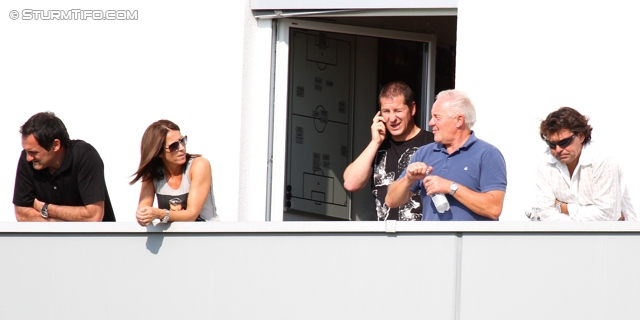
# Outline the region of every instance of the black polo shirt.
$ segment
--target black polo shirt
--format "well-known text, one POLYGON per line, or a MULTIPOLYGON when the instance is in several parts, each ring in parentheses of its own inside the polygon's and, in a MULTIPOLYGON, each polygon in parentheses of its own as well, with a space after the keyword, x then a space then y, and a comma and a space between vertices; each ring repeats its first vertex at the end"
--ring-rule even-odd
POLYGON ((95 148, 82 140, 71 140, 71 147, 67 150, 62 165, 53 175, 48 169, 35 170, 30 162, 26 161, 26 151, 22 151, 18 165, 14 189, 13 204, 17 206, 32 207, 35 199, 51 204, 71 206, 83 206, 100 201, 105 201, 103 221, 115 221, 115 217, 106 186, 104 171, 104 164, 95 148))

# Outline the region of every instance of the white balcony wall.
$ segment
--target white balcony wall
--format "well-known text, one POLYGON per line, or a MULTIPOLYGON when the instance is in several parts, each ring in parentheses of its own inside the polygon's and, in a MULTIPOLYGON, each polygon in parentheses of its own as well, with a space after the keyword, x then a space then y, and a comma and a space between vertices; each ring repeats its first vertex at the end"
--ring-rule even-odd
POLYGON ((35 223, 0 223, 0 285, 0 309, 5 319, 359 319, 532 319, 636 319, 640 308, 636 302, 640 289, 640 256, 636 249, 640 244, 640 223, 601 222, 589 223, 479 222, 438 222, 432 223, 388 222, 270 222, 176 223, 145 228, 131 223, 75 223, 57 224, 35 223))

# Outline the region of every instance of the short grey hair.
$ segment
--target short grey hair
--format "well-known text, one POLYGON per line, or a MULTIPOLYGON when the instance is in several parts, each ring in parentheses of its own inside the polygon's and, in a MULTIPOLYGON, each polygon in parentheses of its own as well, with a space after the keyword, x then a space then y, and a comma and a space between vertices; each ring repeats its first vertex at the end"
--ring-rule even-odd
POLYGON ((476 119, 476 114, 475 109, 473 104, 466 93, 462 91, 454 89, 441 91, 437 96, 436 100, 442 97, 447 99, 449 107, 448 109, 448 113, 452 118, 458 115, 462 115, 465 119, 465 123, 468 129, 471 129, 475 123, 476 119))

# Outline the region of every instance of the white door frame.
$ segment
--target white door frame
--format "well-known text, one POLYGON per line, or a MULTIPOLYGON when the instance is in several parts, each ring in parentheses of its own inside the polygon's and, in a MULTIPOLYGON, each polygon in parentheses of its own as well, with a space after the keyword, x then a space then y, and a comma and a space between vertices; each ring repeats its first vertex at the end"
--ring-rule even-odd
POLYGON ((271 162, 270 174, 266 175, 273 181, 267 182, 267 211, 266 216, 268 221, 283 221, 285 177, 286 153, 287 118, 289 51, 289 28, 295 28, 367 36, 379 38, 386 38, 429 43, 429 48, 425 63, 427 70, 423 70, 426 92, 423 91, 423 117, 428 118, 434 98, 436 37, 434 35, 370 28, 292 19, 278 19, 276 28, 275 59, 273 89, 273 99, 272 116, 273 122, 270 140, 272 141, 271 162))

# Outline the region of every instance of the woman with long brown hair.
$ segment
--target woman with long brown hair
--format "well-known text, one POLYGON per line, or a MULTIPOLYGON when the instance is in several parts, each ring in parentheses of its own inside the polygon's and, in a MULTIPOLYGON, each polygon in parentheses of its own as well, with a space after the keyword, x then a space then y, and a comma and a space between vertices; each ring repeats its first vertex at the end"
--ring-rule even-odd
POLYGON ((158 219, 163 223, 174 221, 218 221, 213 193, 211 167, 209 161, 200 155, 186 153, 187 136, 182 136, 179 126, 168 120, 160 120, 150 125, 143 134, 141 145, 141 157, 139 166, 131 185, 141 179, 142 183, 136 218, 139 224, 143 226, 149 225, 153 220, 158 219), (158 198, 158 208, 153 207, 154 198, 158 198))

